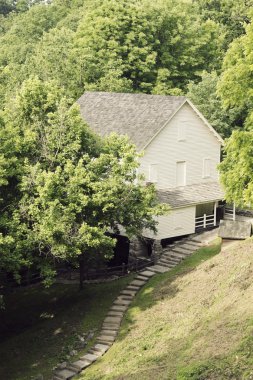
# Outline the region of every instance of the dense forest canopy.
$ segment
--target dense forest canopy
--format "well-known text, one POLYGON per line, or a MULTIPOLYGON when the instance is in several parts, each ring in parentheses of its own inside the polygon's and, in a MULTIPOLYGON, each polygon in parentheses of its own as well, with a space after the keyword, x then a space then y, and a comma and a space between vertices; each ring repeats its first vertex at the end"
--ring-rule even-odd
POLYGON ((222 180, 226 186, 228 199, 249 204, 252 199, 253 164, 248 156, 252 157, 252 46, 253 37, 251 0, 157 0, 56 0, 50 1, 28 0, 0 0, 0 189, 0 243, 1 247, 0 266, 18 272, 19 266, 37 264, 41 267, 41 257, 51 256, 44 273, 50 273, 50 262, 56 257, 75 259, 83 251, 93 251, 99 247, 111 252, 111 242, 104 235, 105 230, 115 221, 129 227, 129 216, 134 220, 135 231, 148 226, 155 228, 151 215, 162 211, 155 203, 155 189, 144 190, 136 185, 135 169, 137 156, 133 146, 115 136, 103 142, 93 135, 81 120, 77 108, 73 104, 85 90, 92 90, 172 95, 187 95, 224 138, 232 135, 226 147, 227 157, 221 166, 222 180), (115 207, 119 200, 127 196, 128 186, 123 195, 119 189, 127 178, 132 196, 122 209, 115 207), (98 195, 93 205, 88 202, 86 195, 96 191, 98 195), (86 228, 81 221, 89 211, 95 219, 86 220, 86 228), (68 203, 63 188, 65 182, 69 184, 68 203), (108 192, 110 188, 113 201, 108 204, 108 192), (102 175, 105 180, 102 186, 98 179, 102 175), (241 167, 237 162, 242 162, 244 170, 238 175, 241 167), (243 185, 238 185, 238 179, 243 177, 243 185), (87 182, 79 180, 85 176, 87 182), (135 206, 138 199, 140 207, 135 206))

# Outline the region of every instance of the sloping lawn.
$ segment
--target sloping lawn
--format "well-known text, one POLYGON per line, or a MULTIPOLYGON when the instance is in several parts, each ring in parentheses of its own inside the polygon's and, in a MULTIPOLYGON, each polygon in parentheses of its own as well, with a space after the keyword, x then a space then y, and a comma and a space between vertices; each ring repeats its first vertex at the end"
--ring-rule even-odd
POLYGON ((79 375, 78 380, 118 380, 134 379, 148 380, 154 378, 160 380, 253 380, 253 304, 252 300, 253 288, 253 239, 239 243, 219 254, 220 246, 218 241, 211 247, 204 248, 198 251, 191 257, 168 273, 154 276, 138 294, 125 316, 119 337, 109 351, 93 365, 79 375))
POLYGON ((81 352, 85 351, 92 344, 106 314, 114 299, 132 278, 132 276, 103 284, 86 285, 83 291, 79 291, 77 285, 67 285, 57 284, 48 289, 40 285, 24 289, 18 289, 6 297, 6 309, 0 312, 0 380, 28 380, 39 374, 43 375, 45 380, 50 379, 52 374, 52 368, 57 364, 65 360, 73 349, 81 349, 80 336, 89 335, 88 344, 81 352))

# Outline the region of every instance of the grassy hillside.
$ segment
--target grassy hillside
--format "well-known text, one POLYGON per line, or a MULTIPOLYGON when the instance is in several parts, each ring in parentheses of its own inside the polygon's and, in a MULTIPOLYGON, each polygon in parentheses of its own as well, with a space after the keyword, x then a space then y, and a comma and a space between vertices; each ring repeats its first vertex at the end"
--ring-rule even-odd
POLYGON ((218 250, 217 246, 198 253, 176 269, 167 274, 156 276, 143 288, 132 305, 124 321, 119 338, 115 344, 102 359, 92 366, 79 377, 83 380, 114 379, 151 379, 202 380, 253 379, 253 304, 252 300, 253 288, 253 239, 236 244, 236 245, 217 255, 218 250), (215 255, 207 261, 201 263, 202 259, 215 255))

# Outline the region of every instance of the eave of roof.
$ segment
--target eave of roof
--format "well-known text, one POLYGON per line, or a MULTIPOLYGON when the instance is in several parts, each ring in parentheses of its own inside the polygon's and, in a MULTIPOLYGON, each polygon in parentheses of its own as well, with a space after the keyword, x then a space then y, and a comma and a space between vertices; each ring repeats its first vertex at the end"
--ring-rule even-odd
POLYGON ((161 203, 166 203, 170 205, 172 209, 177 208, 181 208, 193 205, 208 203, 218 201, 224 199, 224 192, 219 182, 216 181, 212 182, 208 182, 197 184, 189 185, 182 187, 173 188, 167 189, 158 189, 157 194, 158 198, 161 203))

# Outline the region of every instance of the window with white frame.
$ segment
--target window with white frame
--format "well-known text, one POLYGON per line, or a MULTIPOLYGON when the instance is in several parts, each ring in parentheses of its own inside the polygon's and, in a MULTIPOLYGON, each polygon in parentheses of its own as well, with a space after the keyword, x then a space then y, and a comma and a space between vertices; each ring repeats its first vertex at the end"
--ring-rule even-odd
POLYGON ((212 165, 212 160, 209 158, 204 158, 203 161, 203 176, 204 178, 211 177, 212 165))
POLYGON ((154 183, 158 181, 158 164, 150 164, 149 167, 149 181, 154 183))
POLYGON ((180 161, 176 162, 176 186, 178 187, 185 186, 186 184, 186 162, 184 161, 180 161))
POLYGON ((184 121, 179 121, 178 124, 178 141, 185 141, 186 139, 186 122, 184 121))

